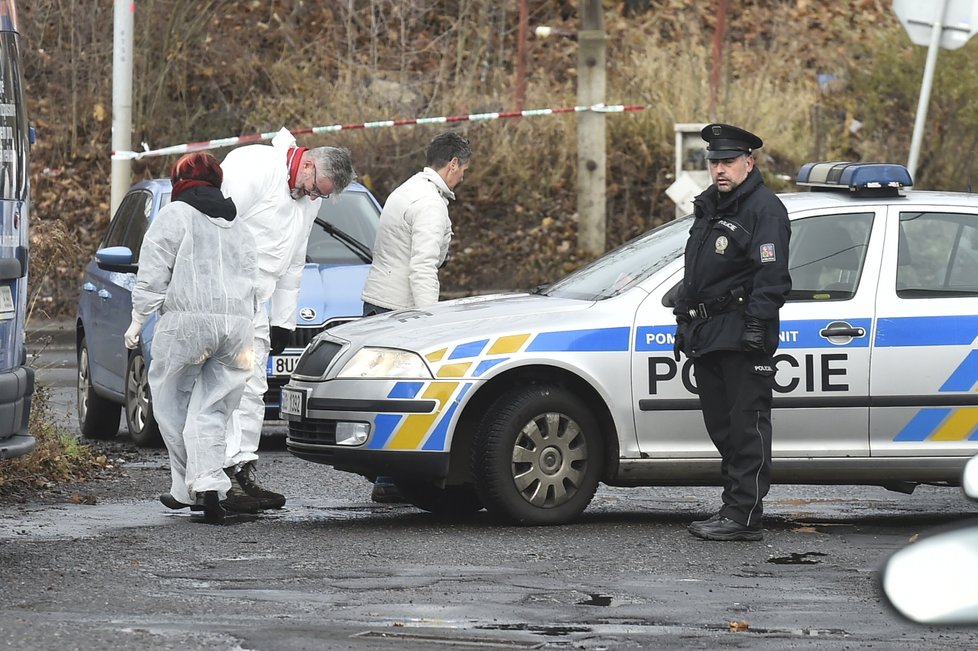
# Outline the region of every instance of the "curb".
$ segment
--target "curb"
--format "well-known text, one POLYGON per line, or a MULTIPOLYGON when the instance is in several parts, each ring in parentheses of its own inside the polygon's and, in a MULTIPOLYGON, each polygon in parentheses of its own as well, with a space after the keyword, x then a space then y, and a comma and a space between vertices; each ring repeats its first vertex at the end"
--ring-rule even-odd
POLYGON ((25 340, 29 349, 49 345, 55 345, 73 347, 75 343, 75 325, 73 319, 46 319, 44 320, 32 320, 28 322, 25 331, 25 340))

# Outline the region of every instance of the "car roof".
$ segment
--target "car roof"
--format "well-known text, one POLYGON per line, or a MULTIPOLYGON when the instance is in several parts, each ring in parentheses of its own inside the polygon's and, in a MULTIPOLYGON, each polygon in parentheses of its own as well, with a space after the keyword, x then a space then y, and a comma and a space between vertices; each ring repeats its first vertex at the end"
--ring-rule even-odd
POLYGON ((875 206, 884 205, 927 205, 958 206, 972 208, 978 207, 978 193, 908 190, 897 196, 876 196, 868 195, 862 196, 845 191, 817 191, 782 193, 778 195, 790 212, 838 207, 849 210, 862 204, 875 206))

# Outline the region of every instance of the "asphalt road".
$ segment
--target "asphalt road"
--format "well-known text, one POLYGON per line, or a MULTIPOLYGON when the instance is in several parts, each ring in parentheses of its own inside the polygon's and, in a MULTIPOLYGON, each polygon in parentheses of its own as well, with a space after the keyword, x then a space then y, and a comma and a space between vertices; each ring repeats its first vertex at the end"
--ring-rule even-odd
MULTIPOLYGON (((164 451, 135 449, 123 429, 115 442, 95 444, 122 469, 90 483, 55 488, 24 504, 0 506, 0 646, 27 649, 501 649, 958 649, 978 646, 978 629, 923 627, 902 622, 882 603, 876 588, 878 570, 888 554, 930 529, 971 519, 976 509, 957 490, 923 486, 910 496, 871 487, 774 486, 766 503, 768 531, 760 543, 712 543, 690 537, 685 525, 712 512, 718 497, 716 488, 602 488, 580 521, 563 527, 525 528, 496 525, 485 512, 461 521, 439 519, 409 506, 373 504, 366 480, 294 458, 282 449, 281 436, 271 436, 262 450, 261 481, 289 494, 287 508, 220 527, 193 523, 185 513, 167 511, 155 499, 170 484, 164 451)), ((55 416, 74 432, 74 351, 69 343, 52 343, 35 362, 55 416)))

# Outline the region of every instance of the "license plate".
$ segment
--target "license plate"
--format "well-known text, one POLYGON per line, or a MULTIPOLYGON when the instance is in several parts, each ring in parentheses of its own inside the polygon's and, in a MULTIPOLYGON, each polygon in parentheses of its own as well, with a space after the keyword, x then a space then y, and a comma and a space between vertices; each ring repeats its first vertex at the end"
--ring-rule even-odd
POLYGON ((0 288, 0 319, 10 319, 14 317, 14 305, 11 287, 3 284, 0 288))
POLYGON ((267 366, 267 373, 274 376, 291 375, 295 368, 301 355, 281 355, 279 356, 269 356, 267 366))
POLYGON ((306 391, 284 388, 281 390, 280 409, 280 414, 283 419, 300 419, 304 414, 305 409, 306 391))

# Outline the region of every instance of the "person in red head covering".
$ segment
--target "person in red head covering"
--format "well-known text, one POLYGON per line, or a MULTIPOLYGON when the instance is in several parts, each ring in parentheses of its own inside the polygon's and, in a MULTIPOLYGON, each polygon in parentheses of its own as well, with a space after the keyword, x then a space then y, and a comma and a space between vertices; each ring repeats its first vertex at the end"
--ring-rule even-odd
POLYGON ((180 158, 171 168, 171 202, 162 209, 149 227, 141 247, 136 283, 132 293, 132 322, 124 337, 128 349, 143 345, 145 355, 152 357, 148 378, 153 398, 155 416, 169 453, 172 483, 170 492, 159 497, 163 504, 172 509, 186 508, 203 513, 204 522, 223 523, 226 511, 222 505, 232 485, 224 470, 225 434, 229 417, 238 404, 252 367, 253 320, 259 308, 256 289, 257 253, 253 236, 236 218, 235 204, 221 193, 222 169, 217 159, 207 153, 191 153, 180 158), (154 312, 159 312, 150 351, 140 337, 143 325, 154 312))

